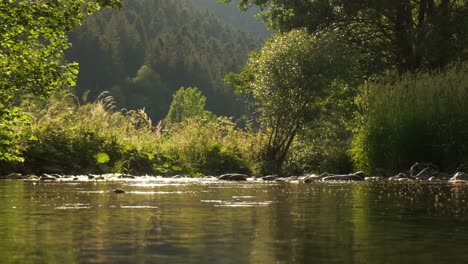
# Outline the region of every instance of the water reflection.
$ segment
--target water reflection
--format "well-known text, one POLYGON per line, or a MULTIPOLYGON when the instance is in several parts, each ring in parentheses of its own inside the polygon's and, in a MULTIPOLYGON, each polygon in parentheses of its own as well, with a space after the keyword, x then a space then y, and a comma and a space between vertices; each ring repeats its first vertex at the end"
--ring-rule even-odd
POLYGON ((233 263, 460 263, 468 260, 465 246, 468 241, 467 208, 468 186, 441 184, 417 184, 382 182, 343 184, 318 184, 225 183, 184 179, 177 181, 139 182, 127 181, 63 183, 8 181, 0 181, 0 236, 0 252, 3 263, 233 263), (120 187, 127 192, 119 196, 111 191, 120 187))

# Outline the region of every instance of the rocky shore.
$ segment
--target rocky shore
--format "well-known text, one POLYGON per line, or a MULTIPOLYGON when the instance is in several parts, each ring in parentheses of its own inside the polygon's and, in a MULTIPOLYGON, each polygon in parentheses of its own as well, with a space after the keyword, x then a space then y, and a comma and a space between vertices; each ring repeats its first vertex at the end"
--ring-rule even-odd
MULTIPOLYGON (((363 172, 358 172, 347 174, 335 174, 323 173, 319 175, 315 174, 308 174, 300 176, 279 177, 275 175, 271 175, 260 177, 253 177, 248 175, 236 173, 230 173, 217 176, 206 176, 201 178, 206 180, 221 181, 254 181, 277 182, 296 182, 301 183, 324 182, 343 182, 366 181, 396 181, 401 182, 405 181, 426 182, 468 183, 468 175, 465 171, 468 167, 462 165, 453 172, 440 172, 434 164, 426 163, 415 163, 408 171, 402 172, 395 175, 390 175, 383 170, 377 170, 376 175, 368 175, 363 172)), ((114 173, 110 174, 67 175, 53 174, 43 174, 39 176, 33 175, 25 175, 18 173, 11 173, 7 175, 0 175, 0 179, 11 180, 46 181, 105 181, 134 180, 179 179, 187 179, 193 177, 181 175, 177 175, 169 177, 165 176, 148 176, 150 175, 140 176, 114 173)))

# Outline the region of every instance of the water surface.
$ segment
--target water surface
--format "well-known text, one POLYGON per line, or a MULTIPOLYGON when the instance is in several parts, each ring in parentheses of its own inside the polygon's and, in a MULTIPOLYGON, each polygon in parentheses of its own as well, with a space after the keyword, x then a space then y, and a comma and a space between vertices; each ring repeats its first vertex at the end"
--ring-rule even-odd
POLYGON ((179 179, 181 180, 86 182, 52 182, 0 181, 0 245, 1 263, 268 263, 468 263, 468 185, 392 183, 329 183, 297 184, 246 182, 238 183, 179 179), (119 195, 111 191, 120 187, 127 192, 119 195))

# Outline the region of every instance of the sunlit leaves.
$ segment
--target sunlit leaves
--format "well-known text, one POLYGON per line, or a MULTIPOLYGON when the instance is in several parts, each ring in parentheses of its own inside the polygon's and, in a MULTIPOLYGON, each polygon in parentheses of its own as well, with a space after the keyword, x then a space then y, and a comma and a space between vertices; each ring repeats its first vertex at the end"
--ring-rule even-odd
POLYGON ((206 98, 197 87, 190 87, 186 88, 182 87, 173 95, 173 100, 170 107, 169 111, 165 119, 166 124, 174 124, 179 123, 189 118, 198 117, 203 117, 209 113, 205 110, 205 106, 206 98))
POLYGON ((63 59, 64 52, 70 45, 65 34, 81 23, 86 16, 98 10, 103 6, 117 6, 119 1, 113 0, 102 3, 84 0, 72 0, 48 1, 44 0, 26 1, 0 1, 0 122, 2 138, 0 138, 0 160, 22 160, 19 156, 20 147, 16 146, 17 137, 8 132, 15 125, 26 119, 16 113, 16 108, 11 108, 22 96, 30 94, 39 97, 46 97, 56 88, 75 85, 79 66, 75 63, 66 63, 63 59))

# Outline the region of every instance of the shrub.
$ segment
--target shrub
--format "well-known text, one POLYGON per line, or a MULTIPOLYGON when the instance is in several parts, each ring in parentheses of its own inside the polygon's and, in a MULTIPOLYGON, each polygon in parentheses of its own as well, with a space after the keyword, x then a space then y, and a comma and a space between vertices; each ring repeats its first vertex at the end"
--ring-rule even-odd
POLYGON ((221 117, 210 119, 206 119, 202 117, 188 118, 183 122, 171 126, 170 131, 167 131, 162 142, 162 152, 176 156, 184 171, 193 174, 219 174, 225 172, 232 172, 251 173, 255 163, 252 153, 252 148, 254 148, 254 136, 246 132, 236 128, 234 123, 227 118, 221 117))

